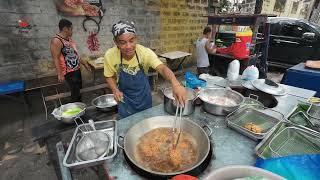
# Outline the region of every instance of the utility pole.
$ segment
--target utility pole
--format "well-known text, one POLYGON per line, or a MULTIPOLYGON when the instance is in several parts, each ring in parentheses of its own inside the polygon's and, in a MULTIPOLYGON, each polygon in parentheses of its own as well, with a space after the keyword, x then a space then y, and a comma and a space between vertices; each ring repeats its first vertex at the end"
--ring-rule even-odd
POLYGON ((262 10, 263 0, 256 0, 254 14, 261 14, 262 10))

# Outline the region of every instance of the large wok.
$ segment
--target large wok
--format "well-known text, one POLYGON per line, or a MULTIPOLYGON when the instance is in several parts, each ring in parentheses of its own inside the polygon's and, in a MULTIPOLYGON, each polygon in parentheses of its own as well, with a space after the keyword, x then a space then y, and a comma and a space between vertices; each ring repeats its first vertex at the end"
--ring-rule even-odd
POLYGON ((212 152, 209 137, 212 133, 210 129, 206 126, 210 132, 206 133, 205 130, 195 123, 187 119, 183 119, 181 125, 182 131, 188 132, 194 139, 196 143, 194 147, 198 148, 198 159, 191 168, 182 171, 169 173, 156 172, 152 170, 145 167, 136 160, 135 155, 135 149, 139 142, 139 138, 151 130, 162 127, 172 128, 175 116, 157 116, 155 117, 149 118, 141 121, 133 126, 129 129, 124 137, 120 137, 119 139, 123 138, 123 147, 119 144, 120 147, 123 148, 125 157, 130 165, 141 175, 151 178, 155 179, 162 178, 168 178, 180 174, 185 174, 198 175, 206 168, 210 161, 212 152))

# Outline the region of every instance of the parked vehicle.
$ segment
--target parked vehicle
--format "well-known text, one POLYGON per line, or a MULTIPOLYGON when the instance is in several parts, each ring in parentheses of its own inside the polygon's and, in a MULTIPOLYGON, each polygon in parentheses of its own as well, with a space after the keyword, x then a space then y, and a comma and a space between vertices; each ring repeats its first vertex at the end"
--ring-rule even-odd
POLYGON ((287 68, 297 64, 301 62, 305 62, 307 60, 311 60, 320 59, 320 26, 309 22, 305 20, 297 19, 293 18, 277 17, 271 17, 267 19, 270 23, 270 40, 269 45, 268 64, 272 66, 287 68))

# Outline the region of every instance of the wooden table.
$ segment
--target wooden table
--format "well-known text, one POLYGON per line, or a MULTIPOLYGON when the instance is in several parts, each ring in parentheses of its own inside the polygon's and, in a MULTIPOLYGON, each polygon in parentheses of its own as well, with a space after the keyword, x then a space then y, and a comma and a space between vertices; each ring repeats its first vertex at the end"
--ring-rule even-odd
POLYGON ((103 62, 101 63, 97 63, 96 60, 91 60, 89 61, 88 62, 89 66, 90 65, 92 71, 93 77, 93 84, 95 84, 97 75, 96 76, 97 71, 103 71, 104 67, 104 63, 103 62))
POLYGON ((171 51, 173 52, 169 52, 162 54, 159 55, 159 56, 164 58, 168 61, 166 62, 175 60, 179 61, 178 60, 180 61, 177 67, 173 69, 173 71, 177 71, 177 70, 181 69, 182 64, 186 58, 186 57, 191 56, 191 53, 184 52, 180 51, 171 51))

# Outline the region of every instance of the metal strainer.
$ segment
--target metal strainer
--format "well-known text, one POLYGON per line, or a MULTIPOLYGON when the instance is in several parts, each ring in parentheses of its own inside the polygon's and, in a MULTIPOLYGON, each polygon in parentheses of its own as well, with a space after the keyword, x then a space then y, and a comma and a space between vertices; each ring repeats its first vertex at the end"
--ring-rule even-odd
POLYGON ((89 123, 93 131, 89 131, 87 127, 86 128, 87 125, 84 126, 86 130, 85 132, 81 129, 82 133, 81 138, 76 146, 76 158, 80 161, 85 161, 102 158, 103 157, 107 154, 108 154, 110 145, 110 139, 111 139, 109 135, 99 130, 96 130, 94 126, 94 122, 91 120, 89 120, 89 123))

